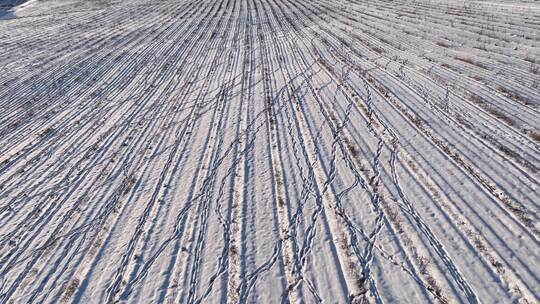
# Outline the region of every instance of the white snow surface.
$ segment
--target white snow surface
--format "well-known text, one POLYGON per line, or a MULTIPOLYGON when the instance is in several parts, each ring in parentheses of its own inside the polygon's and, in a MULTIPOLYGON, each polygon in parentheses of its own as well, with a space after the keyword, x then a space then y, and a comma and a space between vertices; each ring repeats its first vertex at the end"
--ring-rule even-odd
POLYGON ((540 1, 324 0, 33 0, 0 10, 0 303, 530 303, 540 303, 539 189, 540 141, 540 1))

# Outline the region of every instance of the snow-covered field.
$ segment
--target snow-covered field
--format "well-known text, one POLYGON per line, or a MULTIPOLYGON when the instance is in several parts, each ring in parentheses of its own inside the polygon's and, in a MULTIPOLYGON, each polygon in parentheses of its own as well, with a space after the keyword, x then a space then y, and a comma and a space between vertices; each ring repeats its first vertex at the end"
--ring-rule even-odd
POLYGON ((384 0, 28 0, 0 0, 0 259, 0 303, 420 303, 540 303, 540 1, 384 0))

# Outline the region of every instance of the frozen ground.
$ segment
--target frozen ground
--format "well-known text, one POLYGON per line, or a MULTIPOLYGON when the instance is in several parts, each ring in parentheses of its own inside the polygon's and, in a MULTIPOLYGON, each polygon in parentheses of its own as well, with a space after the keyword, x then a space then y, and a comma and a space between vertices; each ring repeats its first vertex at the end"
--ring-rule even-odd
POLYGON ((0 21, 0 303, 254 303, 425 303, 538 303, 540 299, 539 192, 540 141, 540 2, 532 1, 201 0, 186 1, 54 0, 4 1, 0 21))

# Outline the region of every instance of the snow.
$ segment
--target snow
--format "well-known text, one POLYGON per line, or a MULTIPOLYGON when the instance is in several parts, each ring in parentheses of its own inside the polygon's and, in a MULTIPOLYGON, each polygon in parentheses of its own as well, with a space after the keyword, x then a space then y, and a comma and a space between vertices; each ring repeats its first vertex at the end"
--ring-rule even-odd
POLYGON ((0 19, 0 257, 0 303, 111 303, 254 303, 425 303, 535 303, 540 301, 539 189, 540 145, 540 3, 536 1, 381 1, 320 1, 254 0, 192 1, 33 0, 3 3, 0 19))

